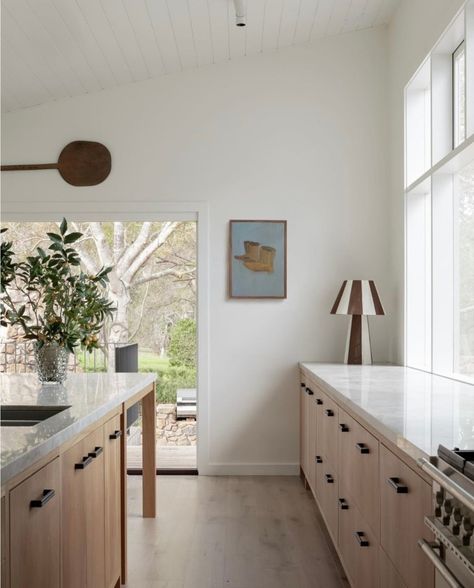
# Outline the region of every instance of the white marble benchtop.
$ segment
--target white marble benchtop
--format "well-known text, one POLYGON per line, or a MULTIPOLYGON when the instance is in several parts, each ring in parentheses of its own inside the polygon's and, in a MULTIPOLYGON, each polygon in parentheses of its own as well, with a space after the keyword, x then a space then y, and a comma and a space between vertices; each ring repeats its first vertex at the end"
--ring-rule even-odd
POLYGON ((352 365, 312 363, 300 363, 301 368, 307 374, 343 407, 347 407, 353 413, 358 415, 383 436, 396 445, 414 459, 436 455, 438 446, 442 444, 449 448, 474 449, 474 385, 464 383, 418 370, 399 366, 356 366, 352 365))
POLYGON ((2 406, 14 405, 67 406, 71 407, 34 426, 1 426, 0 476, 3 484, 67 441, 154 382, 156 378, 155 374, 124 373, 120 374, 89 373, 85 374, 69 374, 66 382, 62 385, 47 385, 41 386, 35 374, 0 375, 0 398, 2 406))

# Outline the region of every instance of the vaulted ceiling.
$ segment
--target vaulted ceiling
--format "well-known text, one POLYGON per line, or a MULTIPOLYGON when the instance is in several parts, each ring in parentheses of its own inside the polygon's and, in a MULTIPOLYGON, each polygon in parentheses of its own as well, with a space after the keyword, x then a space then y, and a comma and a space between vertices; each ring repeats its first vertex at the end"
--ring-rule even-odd
POLYGON ((398 0, 245 0, 247 27, 236 27, 233 0, 2 0, 2 107, 5 112, 68 97, 84 94, 192 68, 197 68, 294 45, 309 43, 318 38, 381 25, 388 22, 398 0))

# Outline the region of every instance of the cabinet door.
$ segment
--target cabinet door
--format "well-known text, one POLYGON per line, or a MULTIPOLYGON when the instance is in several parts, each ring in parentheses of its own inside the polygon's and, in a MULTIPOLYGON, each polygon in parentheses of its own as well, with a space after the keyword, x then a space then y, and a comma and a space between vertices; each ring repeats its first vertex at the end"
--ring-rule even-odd
POLYGON ((381 547, 379 553, 380 577, 380 588, 407 588, 401 577, 386 554, 385 553, 381 547))
POLYGON ((336 466, 338 454, 337 448, 338 438, 338 413, 339 409, 337 404, 327 397, 329 396, 318 390, 318 396, 322 402, 318 410, 317 435, 317 446, 318 452, 327 458, 333 466, 336 466))
POLYGON ((321 463, 316 462, 316 468, 317 478, 316 482, 317 486, 317 495, 319 506, 329 532, 335 544, 337 544, 338 522, 338 477, 334 467, 324 456, 321 463))
POLYGON ((379 584, 378 557, 379 546, 377 538, 351 498, 346 488, 341 483, 339 506, 339 533, 338 540, 341 556, 353 588, 378 588, 379 584))
POLYGON ((416 542, 421 538, 432 540, 424 523, 424 516, 432 513, 432 487, 381 444, 380 453, 381 527, 381 545, 400 574, 403 580, 409 588, 417 588, 421 586, 428 588, 434 585, 434 576, 433 567, 418 546, 416 542))
POLYGON ((70 588, 103 588, 105 584, 105 515, 104 476, 104 428, 100 427, 65 452, 62 457, 62 530, 63 586, 70 588))
POLYGON ((104 450, 104 428, 100 427, 85 439, 86 451, 93 458, 93 462, 86 471, 86 484, 85 505, 87 550, 86 554, 87 564, 87 588, 103 588, 105 584, 105 483, 104 450))
POLYGON ((308 417, 306 409, 307 394, 306 389, 306 384, 303 382, 301 382, 300 395, 300 465, 306 477, 307 475, 307 460, 308 438, 308 428, 307 423, 308 417))
POLYGON ((105 538, 106 588, 114 588, 121 572, 121 477, 122 473, 121 462, 121 442, 122 432, 120 428, 120 416, 118 415, 106 423, 104 427, 105 431, 105 538))
POLYGON ((10 536, 11 588, 59 588, 60 584, 60 497, 61 493, 59 459, 55 459, 36 473, 21 483, 10 492, 10 536))
POLYGON ((340 408, 339 415, 339 473, 341 480, 345 487, 350 489, 351 494, 364 518, 369 524, 374 532, 379 536, 380 504, 379 477, 379 443, 377 439, 340 408))

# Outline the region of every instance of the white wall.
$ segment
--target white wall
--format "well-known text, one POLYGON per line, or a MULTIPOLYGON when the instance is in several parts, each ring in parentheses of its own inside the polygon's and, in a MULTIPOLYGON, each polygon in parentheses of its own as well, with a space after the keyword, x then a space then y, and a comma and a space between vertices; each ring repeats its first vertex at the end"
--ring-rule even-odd
MULTIPOLYGON (((206 472, 261 473, 296 473, 298 469, 298 405, 297 364, 298 360, 342 361, 348 318, 328 315, 343 278, 374 278, 389 316, 393 311, 388 298, 392 287, 389 263, 389 233, 386 146, 386 31, 382 29, 347 34, 315 44, 192 71, 10 114, 3 118, 3 163, 55 161, 62 146, 74 139, 94 139, 105 143, 112 152, 113 170, 109 180, 95 188, 79 189, 64 183, 55 172, 12 173, 3 177, 3 210, 41 210, 43 200, 55 201, 60 214, 62 203, 83 199, 86 210, 94 210, 103 202, 125 201, 135 211, 137 200, 209 201, 210 217, 210 467, 203 468, 206 472), (226 290, 226 268, 228 221, 233 218, 288 219, 288 299, 284 301, 229 301, 226 290)), ((374 356, 377 361, 388 360, 388 317, 372 318, 374 356)))
POLYGON ((402 0, 391 21, 388 30, 389 98, 390 167, 389 171, 391 204, 390 208, 392 239, 391 243, 393 275, 396 286, 390 300, 394 318, 391 331, 392 335, 390 343, 391 355, 397 363, 403 362, 404 296, 404 137, 404 88, 439 38, 444 30, 463 4, 465 0, 402 0))

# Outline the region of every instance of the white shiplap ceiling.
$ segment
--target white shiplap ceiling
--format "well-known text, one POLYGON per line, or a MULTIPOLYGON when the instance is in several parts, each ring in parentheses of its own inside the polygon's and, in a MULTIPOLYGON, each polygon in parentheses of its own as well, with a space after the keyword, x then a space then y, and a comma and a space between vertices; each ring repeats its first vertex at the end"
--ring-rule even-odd
POLYGON ((191 68, 195 68, 293 45, 308 43, 318 38, 381 25, 388 22, 398 0, 246 0, 247 27, 236 27, 233 0, 2 0, 2 106, 4 111, 15 110, 55 100, 101 90, 191 68))

